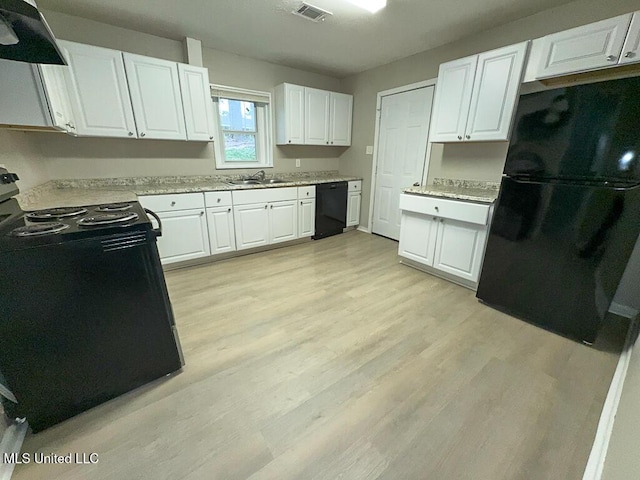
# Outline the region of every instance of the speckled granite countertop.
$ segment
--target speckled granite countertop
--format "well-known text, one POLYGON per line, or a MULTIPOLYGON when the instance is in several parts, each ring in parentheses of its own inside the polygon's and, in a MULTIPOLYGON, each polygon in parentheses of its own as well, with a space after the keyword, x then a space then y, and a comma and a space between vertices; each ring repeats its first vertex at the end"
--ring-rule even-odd
POLYGON ((451 179, 435 178, 432 185, 405 188, 403 193, 448 198, 476 202, 487 203, 491 203, 495 201, 498 195, 500 183, 494 182, 487 182, 467 180, 455 180, 451 179))
POLYGON ((64 180, 53 180, 19 194, 17 198, 22 209, 26 211, 58 207, 95 205, 105 203, 135 201, 138 195, 188 193, 212 191, 223 191, 301 186, 342 181, 362 180, 358 177, 342 176, 336 171, 327 171, 323 172, 304 172, 291 174, 267 175, 267 179, 276 177, 285 181, 281 183, 258 185, 231 185, 226 182, 240 178, 240 175, 212 176, 133 177, 121 178, 64 180))

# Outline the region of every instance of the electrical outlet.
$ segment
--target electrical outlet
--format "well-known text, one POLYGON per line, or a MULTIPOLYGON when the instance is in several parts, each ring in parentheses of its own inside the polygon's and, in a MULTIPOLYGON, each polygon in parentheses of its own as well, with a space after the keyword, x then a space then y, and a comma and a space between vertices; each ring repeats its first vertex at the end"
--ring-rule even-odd
POLYGON ((366 154, 371 155, 373 154, 373 146, 366 146, 366 154))
POLYGON ((300 159, 298 157, 296 160, 296 167, 298 167, 298 169, 301 165, 300 159))

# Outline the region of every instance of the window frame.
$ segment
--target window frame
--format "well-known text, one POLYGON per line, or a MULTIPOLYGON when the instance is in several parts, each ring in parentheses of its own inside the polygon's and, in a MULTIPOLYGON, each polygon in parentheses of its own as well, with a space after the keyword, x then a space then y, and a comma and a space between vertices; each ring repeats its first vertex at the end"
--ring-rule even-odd
MULTIPOLYGON (((271 103, 272 96, 270 92, 266 92, 212 84, 211 86, 214 115, 214 127, 215 133, 214 150, 216 169, 232 169, 273 168, 272 124, 271 103), (256 134, 256 153, 257 161, 253 162, 243 161, 231 161, 226 159, 224 146, 225 142, 224 136, 225 132, 221 125, 219 105, 218 98, 226 98, 232 100, 248 101, 254 103, 256 134)), ((254 132, 244 132, 252 134, 254 132)))

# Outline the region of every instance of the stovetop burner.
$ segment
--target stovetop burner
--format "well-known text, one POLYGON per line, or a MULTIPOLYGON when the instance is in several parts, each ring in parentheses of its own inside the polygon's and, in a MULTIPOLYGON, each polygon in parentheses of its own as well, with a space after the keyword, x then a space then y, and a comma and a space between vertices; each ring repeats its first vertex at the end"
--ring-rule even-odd
POLYGON ((124 211, 128 210, 132 208, 132 204, 125 202, 119 202, 121 203, 116 203, 101 205, 96 208, 96 211, 103 212, 111 212, 124 211))
POLYGON ((8 234, 12 236, 23 237, 40 236, 58 233, 70 227, 68 225, 58 222, 47 222, 45 223, 33 224, 20 227, 14 229, 8 234))
POLYGON ((32 212, 25 214, 26 218, 33 221, 50 221, 54 219, 73 217, 86 213, 88 209, 81 207, 60 207, 32 212))
POLYGON ((86 227, 93 226, 97 226, 115 224, 126 224, 131 221, 137 220, 139 217, 137 213, 133 212, 114 212, 110 213, 97 214, 81 218, 78 222, 78 225, 86 227))

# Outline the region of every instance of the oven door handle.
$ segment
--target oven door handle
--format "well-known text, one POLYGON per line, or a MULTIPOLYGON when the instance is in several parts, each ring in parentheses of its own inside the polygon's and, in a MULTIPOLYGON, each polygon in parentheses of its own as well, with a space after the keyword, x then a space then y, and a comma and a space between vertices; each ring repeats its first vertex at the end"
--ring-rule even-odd
POLYGON ((154 229, 152 229, 152 231, 156 236, 157 237, 161 237, 162 235, 162 224, 161 220, 158 215, 154 212, 150 210, 145 208, 144 211, 148 214, 155 218, 158 224, 158 228, 154 229))

